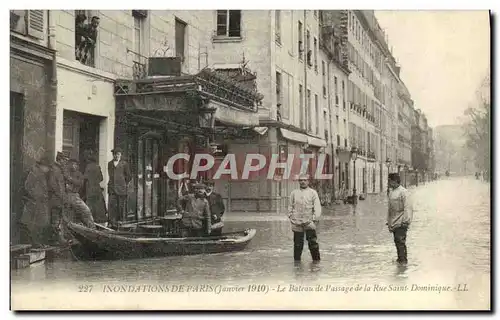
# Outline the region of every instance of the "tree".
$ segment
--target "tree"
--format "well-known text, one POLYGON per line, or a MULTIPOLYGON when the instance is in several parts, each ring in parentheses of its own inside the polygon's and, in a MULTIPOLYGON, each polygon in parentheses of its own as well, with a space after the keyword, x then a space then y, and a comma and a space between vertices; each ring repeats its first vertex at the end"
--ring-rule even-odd
POLYGON ((490 130, 491 114, 490 97, 490 77, 487 75, 477 92, 477 104, 468 108, 464 113, 467 118, 464 127, 467 147, 473 154, 475 164, 478 169, 486 172, 486 179, 490 181, 490 130))

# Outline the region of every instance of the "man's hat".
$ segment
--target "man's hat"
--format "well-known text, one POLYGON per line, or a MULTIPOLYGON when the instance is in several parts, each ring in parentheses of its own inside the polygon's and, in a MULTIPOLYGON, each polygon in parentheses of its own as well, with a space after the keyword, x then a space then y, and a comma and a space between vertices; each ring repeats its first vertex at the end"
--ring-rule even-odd
POLYGON ((69 157, 62 152, 59 152, 58 150, 56 157, 56 159, 63 159, 67 160, 68 158, 69 157))
POLYGON ((193 185, 192 188, 195 189, 199 189, 206 188, 206 185, 202 183, 197 183, 193 185))
POLYGON ((51 160, 49 156, 45 156, 43 157, 38 161, 36 162, 40 165, 48 166, 49 167, 51 166, 53 161, 51 160))
POLYGON ((110 151, 114 154, 117 153, 123 153, 123 150, 119 147, 116 147, 110 151))
POLYGON ((400 175, 399 173, 389 173, 388 176, 388 180, 394 181, 398 183, 400 183, 401 180, 400 175))

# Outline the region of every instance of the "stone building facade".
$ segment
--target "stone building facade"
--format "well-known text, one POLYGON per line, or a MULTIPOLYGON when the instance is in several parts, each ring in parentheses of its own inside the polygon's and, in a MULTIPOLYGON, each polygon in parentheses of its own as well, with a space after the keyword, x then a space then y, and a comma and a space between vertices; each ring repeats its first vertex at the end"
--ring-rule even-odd
MULTIPOLYGON (((35 163, 43 158, 54 154, 55 96, 54 52, 53 45, 50 40, 49 27, 52 22, 49 18, 48 12, 44 10, 11 10, 10 15, 10 151, 11 227, 19 216, 22 209, 22 193, 24 181, 27 173, 35 163)), ((17 231, 12 228, 13 242, 17 242, 17 231)))

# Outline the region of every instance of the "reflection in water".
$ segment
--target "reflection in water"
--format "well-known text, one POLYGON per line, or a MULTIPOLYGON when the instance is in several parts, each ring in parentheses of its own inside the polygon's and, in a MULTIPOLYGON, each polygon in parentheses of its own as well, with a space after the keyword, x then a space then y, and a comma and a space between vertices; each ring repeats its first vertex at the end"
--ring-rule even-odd
POLYGON ((334 283, 389 282, 402 285, 412 283, 431 283, 452 284, 489 278, 490 268, 490 227, 489 186, 478 181, 452 179, 430 183, 411 190, 415 203, 415 218, 408 235, 409 266, 401 267, 395 263, 396 253, 392 238, 385 225, 386 209, 386 196, 371 197, 359 203, 354 215, 351 205, 339 206, 335 212, 326 210, 318 230, 318 235, 322 259, 318 264, 313 264, 306 244, 301 263, 294 263, 292 233, 286 217, 261 213, 227 214, 226 231, 248 228, 256 228, 258 232, 246 250, 239 252, 207 255, 159 258, 142 260, 89 262, 81 261, 61 261, 27 269, 12 271, 13 286, 32 286, 36 283, 78 282, 104 282, 121 283, 129 281, 145 283, 162 282, 188 283, 208 281, 230 283, 305 283, 323 282, 334 283))

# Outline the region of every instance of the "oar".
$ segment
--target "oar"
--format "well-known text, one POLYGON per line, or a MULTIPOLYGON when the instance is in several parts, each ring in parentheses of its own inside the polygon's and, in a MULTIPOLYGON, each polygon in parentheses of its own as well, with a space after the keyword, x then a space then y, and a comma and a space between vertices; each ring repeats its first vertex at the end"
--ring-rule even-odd
POLYGON ((112 231, 115 232, 116 230, 109 228, 101 224, 95 223, 96 226, 100 228, 108 231, 112 231))

